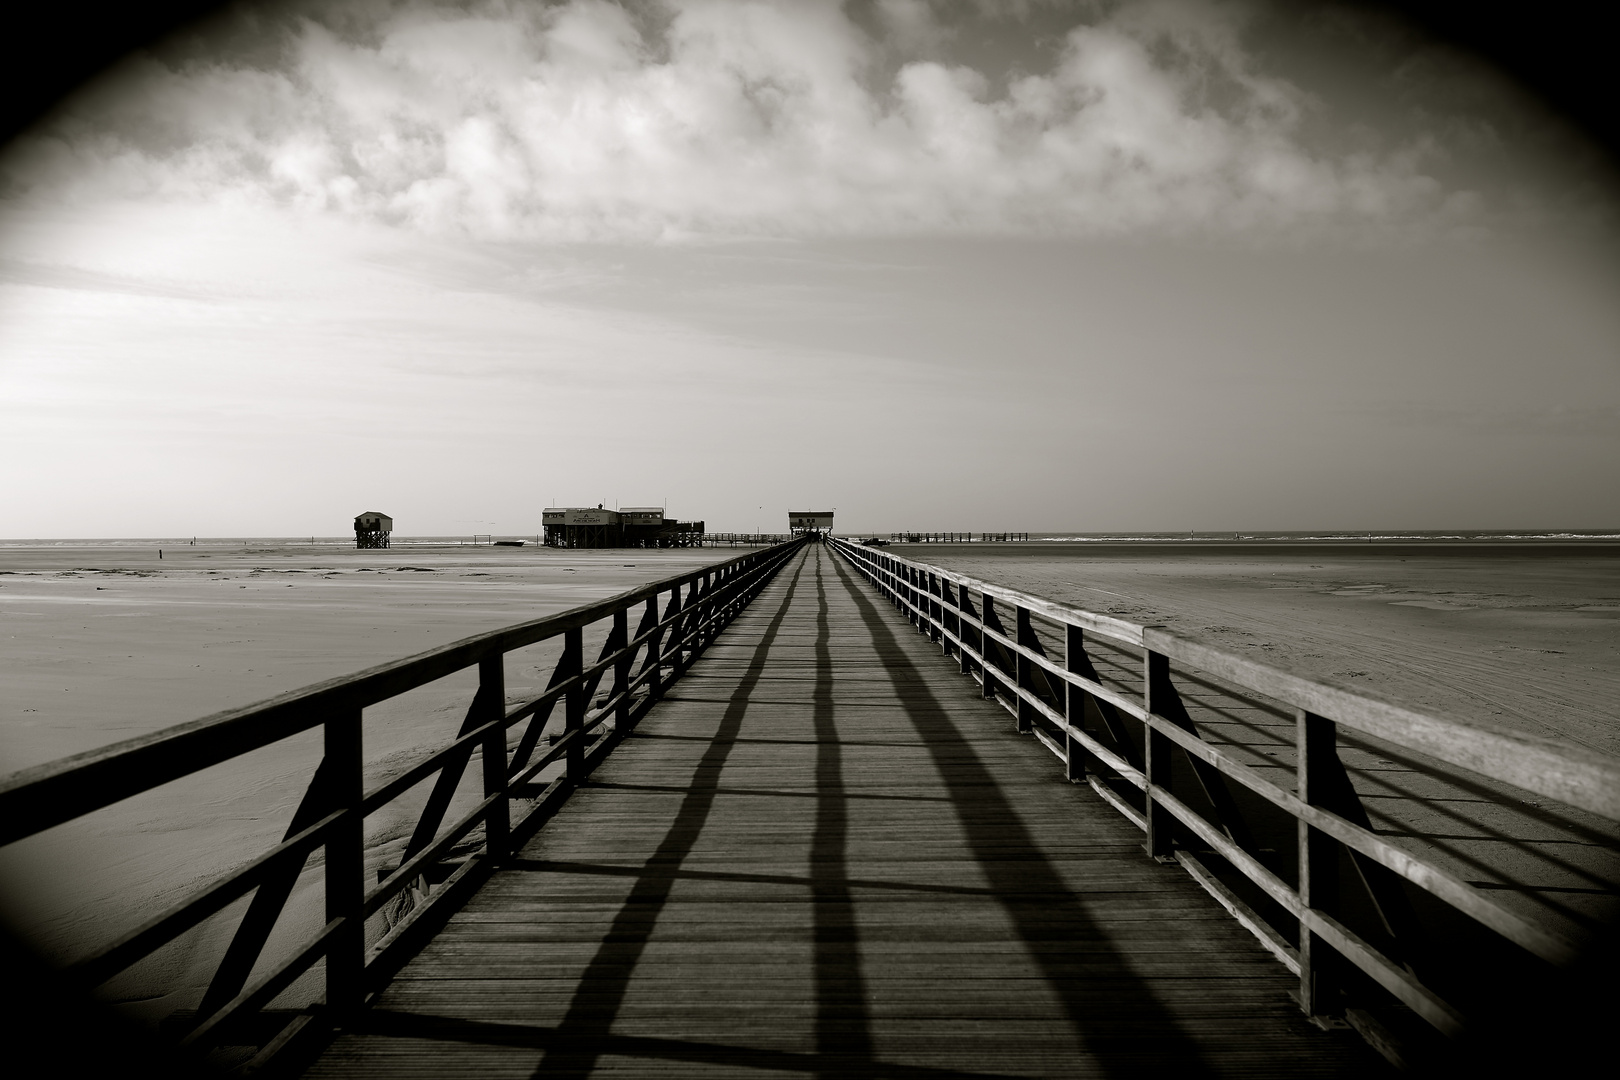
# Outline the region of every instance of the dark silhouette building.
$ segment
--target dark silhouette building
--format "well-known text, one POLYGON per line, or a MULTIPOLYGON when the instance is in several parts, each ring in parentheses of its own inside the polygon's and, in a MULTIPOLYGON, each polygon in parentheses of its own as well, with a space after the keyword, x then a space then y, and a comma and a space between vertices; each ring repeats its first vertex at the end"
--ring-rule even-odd
POLYGON ((393 525, 393 519, 387 515, 377 512, 369 511, 357 516, 354 521, 357 549, 384 549, 390 547, 390 536, 393 525))
POLYGON ((667 519, 663 507, 628 507, 610 512, 600 505, 595 508, 548 508, 543 511, 544 543, 548 546, 576 548, 666 548, 702 546, 705 525, 704 521, 679 521, 667 519))

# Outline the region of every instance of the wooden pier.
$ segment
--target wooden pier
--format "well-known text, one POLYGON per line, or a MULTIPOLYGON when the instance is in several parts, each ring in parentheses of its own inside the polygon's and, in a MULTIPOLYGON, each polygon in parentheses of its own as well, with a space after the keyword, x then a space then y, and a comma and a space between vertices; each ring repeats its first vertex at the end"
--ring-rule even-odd
POLYGON ((824 545, 812 544, 772 582, 545 826, 506 861, 309 1069, 310 1077, 400 1076, 775 1075, 946 1077, 1135 1075, 1362 1076, 1384 1065, 1353 1033, 1316 1030, 1288 997, 1290 974, 1179 869, 1145 859, 1138 830, 1083 788, 1067 783, 1034 740, 1018 737, 1001 709, 984 700, 824 545))
POLYGON ((106 986, 215 919, 230 931, 191 963, 213 975, 166 1027, 237 1075, 387 1076, 792 1075, 879 1077, 1380 1075, 1393 1062, 1449 1061, 1495 1029, 1537 1037, 1552 1025, 1534 1012, 1600 951, 1615 910, 1620 760, 1474 720, 1427 715, 1340 685, 1303 679, 1212 643, 1065 605, 836 538, 798 537, 549 616, 0 778, 0 846, 319 728, 324 751, 279 842, 79 956, 68 974, 85 991, 106 986), (478 685, 459 728, 432 752, 377 768, 365 756, 368 709, 458 673, 478 685), (322 908, 288 913, 296 893, 322 908))

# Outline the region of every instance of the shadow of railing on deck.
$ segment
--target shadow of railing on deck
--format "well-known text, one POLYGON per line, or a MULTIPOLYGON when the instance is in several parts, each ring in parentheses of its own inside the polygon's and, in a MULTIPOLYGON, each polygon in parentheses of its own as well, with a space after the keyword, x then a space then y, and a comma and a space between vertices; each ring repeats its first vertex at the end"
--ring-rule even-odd
POLYGON ((252 894, 250 902, 196 1010, 179 1018, 185 1047, 247 1047, 254 1067, 298 1037, 351 1014, 414 951, 445 913, 511 848, 515 834, 537 827, 801 546, 796 540, 656 582, 562 613, 477 636, 372 669, 14 774, 0 781, 0 845, 6 845, 317 727, 324 731, 324 753, 280 843, 73 963, 67 973, 73 984, 90 991, 252 894), (363 785, 363 711, 372 706, 467 668, 479 672, 477 691, 454 740, 368 792, 363 785), (366 882, 364 820, 430 779, 434 783, 398 863, 366 882), (280 956, 267 956, 266 945, 307 862, 324 850, 324 915, 319 931, 280 956), (564 645, 545 692, 508 708, 504 660, 511 652, 558 637, 564 645), (250 1021, 323 960, 325 998, 275 1015, 269 1030, 250 1021), (423 897, 368 948, 365 927, 411 888, 423 897), (447 825, 445 819, 477 752, 479 793, 471 809, 447 825), (607 629, 598 659, 585 662, 586 628, 606 622, 607 629), (542 750, 542 733, 555 706, 562 704, 562 731, 542 750), (447 874, 434 873, 455 851, 471 849, 447 874), (563 773, 544 785, 535 783, 555 761, 563 773), (633 609, 642 614, 633 634, 629 620, 633 609))
POLYGON ((636 965, 653 932, 677 879, 677 874, 711 812, 716 796, 715 784, 701 782, 717 778, 734 747, 752 692, 763 672, 767 656, 798 587, 804 566, 800 563, 782 601, 750 657, 749 664, 718 723, 716 732, 694 769, 694 782, 684 790, 682 801, 667 832, 640 873, 597 950, 580 977, 565 1015, 554 1030, 554 1037, 536 1071, 561 1078, 581 1078, 590 1074, 620 1010, 636 965))
POLYGON ((1014 807, 898 643, 880 614, 836 561, 833 565, 852 597, 900 701, 947 788, 971 850, 1000 905, 1061 1006, 1073 1032, 1106 1073, 1141 1075, 1144 1068, 1157 1075, 1193 1077, 1209 1074, 1194 1043, 1114 947, 1023 826, 1014 807), (1004 857, 1008 849, 1022 853, 1016 861, 1004 857), (1080 954, 1069 950, 1080 942, 1086 947, 1080 954))
POLYGON ((1594 751, 1495 727, 1425 715, 1350 689, 1296 677, 1201 641, 1064 605, 949 571, 834 539, 833 547, 1017 720, 1062 760, 1070 780, 1086 783, 1146 833, 1149 854, 1181 863, 1300 980, 1298 1001, 1320 1023, 1343 1017, 1394 1058, 1401 1054, 1377 1004, 1399 1004, 1448 1035, 1464 1034, 1471 1015, 1496 1015, 1519 987, 1546 987, 1549 971, 1577 962, 1616 915, 1620 761, 1594 751), (1535 863, 1516 874, 1478 849, 1489 842, 1535 863), (1466 828, 1441 831, 1414 819, 1426 814, 1466 828), (1563 804, 1560 810, 1524 805, 1526 792, 1563 804), (1460 811, 1468 800, 1489 808, 1489 815, 1460 811))

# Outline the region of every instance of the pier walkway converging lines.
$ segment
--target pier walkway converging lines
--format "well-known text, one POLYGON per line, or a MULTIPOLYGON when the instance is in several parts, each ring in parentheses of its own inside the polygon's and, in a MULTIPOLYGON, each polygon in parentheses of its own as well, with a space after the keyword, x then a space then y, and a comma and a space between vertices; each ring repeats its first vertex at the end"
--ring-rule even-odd
POLYGON ((695 1075, 961 1078, 1015 1076, 1369 1075, 1385 1064, 1352 1033, 1317 1031, 1287 996, 1295 980, 1184 871, 1144 858, 1139 830, 1046 764, 1045 751, 949 666, 822 544, 809 544, 774 578, 537 834, 516 850, 365 1009, 353 1016, 308 1072, 309 1077, 695 1075))

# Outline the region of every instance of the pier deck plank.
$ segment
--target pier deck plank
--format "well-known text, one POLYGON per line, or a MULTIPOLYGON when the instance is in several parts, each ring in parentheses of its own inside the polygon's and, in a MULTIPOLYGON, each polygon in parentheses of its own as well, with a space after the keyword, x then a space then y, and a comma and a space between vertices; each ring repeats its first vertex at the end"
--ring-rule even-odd
POLYGON ((822 545, 811 545, 778 576, 533 840, 501 868, 309 1070, 310 1077, 787 1076, 956 1078, 1022 1076, 1360 1076, 1385 1073, 1384 1063, 1350 1033, 1315 1030, 1286 995, 1293 979, 1180 869, 1146 859, 1140 833, 1083 786, 1070 785, 1036 741, 1013 733, 1011 720, 822 545))

